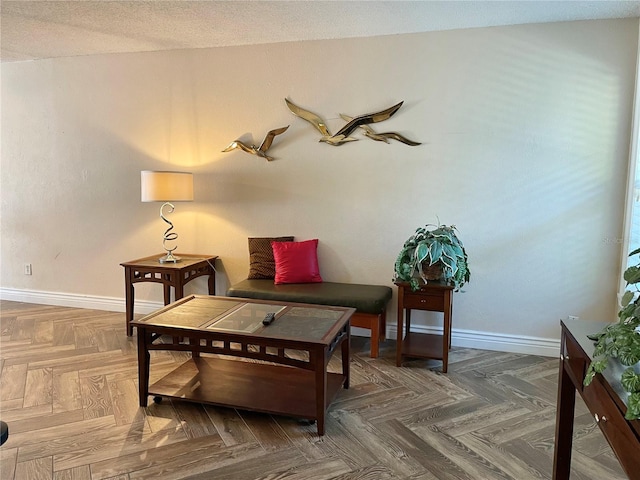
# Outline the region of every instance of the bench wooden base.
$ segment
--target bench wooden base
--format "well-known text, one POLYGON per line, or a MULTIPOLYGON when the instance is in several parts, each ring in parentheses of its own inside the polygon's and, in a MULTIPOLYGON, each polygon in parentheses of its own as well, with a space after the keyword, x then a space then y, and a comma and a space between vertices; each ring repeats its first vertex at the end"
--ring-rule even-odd
POLYGON ((357 312, 351 317, 351 326, 369 329, 371 332, 371 345, 370 354, 371 358, 378 358, 379 352, 379 346, 380 342, 385 340, 386 336, 386 312, 377 315, 357 312))

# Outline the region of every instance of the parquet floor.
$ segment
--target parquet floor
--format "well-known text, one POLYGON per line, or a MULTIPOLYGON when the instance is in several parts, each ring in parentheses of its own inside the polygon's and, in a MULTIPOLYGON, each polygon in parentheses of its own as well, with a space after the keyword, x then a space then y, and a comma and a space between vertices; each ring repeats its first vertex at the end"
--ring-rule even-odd
MULTIPOLYGON (((551 479, 558 359, 460 348, 452 349, 448 375, 439 373, 440 362, 416 360, 395 368, 395 342, 387 339, 379 359, 368 358, 368 339, 354 337, 351 389, 341 391, 329 411, 324 438, 317 437, 315 427, 294 419, 166 400, 143 409, 138 407, 136 342, 125 335, 124 314, 118 313, 0 301, 0 417, 9 424, 10 438, 0 449, 0 478, 21 480, 158 479, 272 480, 509 479, 551 479)), ((583 403, 577 401, 572 480, 610 480, 626 478, 583 403)), ((159 378, 187 358, 182 353, 152 352, 152 375, 159 378)))

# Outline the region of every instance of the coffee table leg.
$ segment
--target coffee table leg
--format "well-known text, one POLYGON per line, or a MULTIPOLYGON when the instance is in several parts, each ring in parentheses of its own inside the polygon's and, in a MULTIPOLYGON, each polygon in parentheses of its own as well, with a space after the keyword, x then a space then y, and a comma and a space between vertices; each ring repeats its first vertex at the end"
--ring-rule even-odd
POLYGON ((341 347, 342 369, 342 373, 345 378, 343 385, 343 389, 348 389, 350 385, 350 328, 347 324, 346 331, 346 338, 342 342, 341 347))
POLYGON ((142 328, 138 327, 137 331, 138 339, 138 365, 139 387, 139 402, 141 407, 146 407, 148 404, 148 393, 150 366, 149 367, 150 357, 147 347, 147 343, 150 335, 147 332, 146 328, 142 328))
POLYGON ((314 351, 315 358, 316 402, 316 418, 318 435, 320 436, 324 435, 326 403, 327 377, 327 371, 326 352, 324 348, 314 351))
POLYGON ((198 338, 188 337, 189 346, 190 345, 194 347, 191 351, 192 355, 192 358, 195 358, 200 357, 199 343, 199 339, 198 338))

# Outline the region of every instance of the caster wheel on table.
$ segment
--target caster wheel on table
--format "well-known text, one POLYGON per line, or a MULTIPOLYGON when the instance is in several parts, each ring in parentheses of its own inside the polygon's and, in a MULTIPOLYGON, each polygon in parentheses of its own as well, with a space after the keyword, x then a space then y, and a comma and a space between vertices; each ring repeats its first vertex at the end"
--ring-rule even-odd
POLYGON ((154 396, 153 401, 156 404, 160 404, 162 401, 162 397, 160 396, 154 396))
POLYGON ((4 444, 7 440, 9 435, 9 429, 7 423, 3 421, 0 421, 0 445, 4 444))

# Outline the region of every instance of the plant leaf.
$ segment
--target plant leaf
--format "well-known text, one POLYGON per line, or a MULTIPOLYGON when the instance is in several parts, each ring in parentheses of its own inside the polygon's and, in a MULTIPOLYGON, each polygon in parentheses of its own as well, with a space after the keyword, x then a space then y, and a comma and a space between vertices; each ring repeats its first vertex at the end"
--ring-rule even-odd
POLYGON ((640 392, 640 375, 635 372, 633 368, 626 368, 621 377, 621 383, 623 387, 626 391, 631 393, 640 392))
POLYGON ((629 420, 635 420, 640 418, 640 393, 632 393, 627 400, 627 411, 624 417, 629 420))
POLYGON ((622 306, 626 306, 630 304, 634 297, 635 296, 633 292, 627 290, 623 295, 621 300, 621 304, 622 306))
POLYGON ((623 365, 628 366, 634 365, 640 361, 640 352, 636 345, 623 346, 623 347, 619 349, 617 356, 618 359, 623 365))
POLYGON ((637 266, 632 266, 626 269, 623 277, 627 284, 635 284, 640 282, 640 267, 636 265, 637 266))
POLYGON ((587 370, 583 383, 584 386, 588 386, 590 384, 597 373, 601 373, 607 368, 608 364, 608 360, 605 358, 602 359, 592 360, 587 370))
POLYGON ((450 258, 443 255, 440 259, 442 263, 443 267, 443 277, 448 280, 452 278, 456 272, 457 266, 455 259, 450 258))
POLYGON ((428 258, 429 253, 429 249, 427 245, 423 243, 419 243, 415 251, 415 263, 418 264, 422 263, 426 258, 428 258))
POLYGON ((442 243, 438 241, 433 241, 429 247, 430 261, 429 265, 433 265, 434 264, 439 260, 442 255, 443 251, 443 247, 444 247, 442 243))
POLYGON ((456 242, 454 242, 448 245, 448 246, 453 255, 460 258, 464 257, 464 253, 463 248, 456 242))

